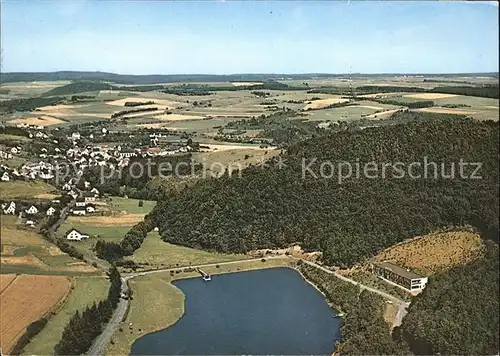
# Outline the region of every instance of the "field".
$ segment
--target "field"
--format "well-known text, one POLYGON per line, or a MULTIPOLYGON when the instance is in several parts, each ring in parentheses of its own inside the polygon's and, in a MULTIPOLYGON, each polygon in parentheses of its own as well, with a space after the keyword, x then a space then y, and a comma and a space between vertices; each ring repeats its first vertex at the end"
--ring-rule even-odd
POLYGON ((65 303, 57 313, 49 319, 49 321, 45 328, 34 338, 30 342, 24 349, 24 354, 31 354, 46 355, 53 354, 53 349, 61 337, 62 332, 68 321, 76 312, 84 310, 87 306, 91 306, 95 302, 106 299, 109 287, 109 282, 106 278, 100 277, 77 277, 73 279, 73 284, 71 292, 65 303))
POLYGON ((89 254, 98 239, 116 242, 120 241, 133 225, 143 220, 145 215, 151 211, 155 204, 153 201, 143 201, 143 207, 138 206, 139 200, 119 197, 112 197, 111 200, 97 205, 99 211, 103 212, 104 215, 76 216, 69 216, 63 224, 59 228, 57 232, 59 237, 64 238, 66 232, 73 228, 75 228, 84 233, 91 237, 83 241, 71 242, 77 249, 85 255, 89 254))
POLYGON ((18 181, 0 182, 0 199, 8 200, 9 199, 24 199, 32 198, 35 196, 39 196, 42 194, 47 194, 56 191, 56 188, 46 183, 36 180, 38 181, 18 181))
POLYGON ((23 124, 41 126, 49 126, 61 124, 65 122, 64 120, 58 119, 58 118, 46 115, 42 115, 44 116, 32 117, 23 117, 19 118, 9 121, 10 124, 23 124))
POLYGON ((414 270, 418 273, 425 275, 432 275, 446 270, 455 266, 469 262, 479 257, 483 252, 483 244, 480 236, 476 233, 468 231, 455 231, 451 232, 435 233, 418 237, 404 243, 393 246, 385 250, 373 258, 373 261, 389 261, 401 266, 414 270))
POLYGON ((311 103, 306 105, 303 109, 304 110, 323 109, 333 104, 341 103, 349 101, 348 99, 343 99, 339 97, 334 97, 332 98, 328 98, 317 100, 312 101, 311 103))
MULTIPOLYGON (((250 164, 255 165, 260 163, 264 160, 270 159, 272 157, 279 155, 280 151, 272 149, 265 150, 247 149, 231 149, 227 150, 218 150, 214 152, 199 152, 193 153, 193 159, 203 165, 207 171, 210 171, 219 173, 227 168, 231 170, 247 168, 250 164)), ((212 149, 213 145, 209 145, 212 149)))
POLYGON ((147 269, 166 268, 181 266, 185 266, 209 263, 230 261, 235 260, 241 260, 249 257, 248 256, 239 254, 227 254, 215 253, 179 246, 164 242, 160 238, 159 233, 154 231, 149 233, 139 249, 134 252, 129 258, 137 263, 148 263, 147 269))
POLYGON ((30 142, 31 140, 30 138, 23 136, 14 135, 6 134, 0 134, 0 141, 18 142, 21 143, 30 142))
POLYGON ((96 269, 78 260, 71 257, 64 253, 56 246, 43 239, 42 236, 31 230, 28 230, 23 227, 18 228, 16 224, 17 217, 13 216, 7 216, 1 215, 1 273, 49 274, 63 274, 74 275, 96 273, 96 269))
POLYGON ((0 97, 7 99, 23 98, 28 97, 40 95, 46 92, 59 86, 65 85, 70 83, 70 81, 39 81, 35 82, 25 82, 7 83, 3 83, 0 85, 0 89, 9 90, 9 95, 3 95, 0 97))
MULTIPOLYGON (((170 283, 174 279, 199 277, 198 272, 184 273, 184 272, 172 275, 167 271, 135 278, 129 281, 133 294, 128 315, 122 327, 122 331, 117 331, 112 338, 113 342, 107 345, 105 354, 114 355, 128 355, 133 341, 145 334, 168 327, 176 322, 184 314, 184 294, 170 283)), ((265 262, 255 261, 242 262, 226 265, 222 265, 218 268, 214 267, 204 267, 203 270, 213 275, 256 269, 288 266, 288 258, 278 258, 276 259, 269 259, 265 262)))
POLYGON ((2 307, 0 311, 1 321, 1 346, 3 352, 8 353, 15 344, 16 340, 24 333, 26 327, 31 323, 37 320, 56 308, 58 304, 66 297, 70 289, 70 278, 62 276, 46 276, 20 275, 6 288, 0 293, 2 307))
POLYGON ((405 97, 418 99, 427 100, 444 99, 451 98, 456 96, 458 95, 452 94, 451 94, 431 93, 419 93, 415 94, 409 94, 405 95, 405 97))

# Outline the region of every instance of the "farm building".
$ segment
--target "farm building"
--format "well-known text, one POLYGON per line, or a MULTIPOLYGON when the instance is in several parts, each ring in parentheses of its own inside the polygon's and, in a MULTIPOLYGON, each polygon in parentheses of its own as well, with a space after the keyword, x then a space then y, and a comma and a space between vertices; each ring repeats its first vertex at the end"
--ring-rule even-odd
POLYGON ((86 215, 86 208, 84 207, 78 207, 74 209, 73 208, 72 213, 74 215, 86 215))
POLYGON ((378 262, 373 264, 372 269, 373 273, 378 276, 388 280, 397 284, 411 291, 419 291, 424 289, 428 280, 428 278, 417 274, 409 270, 398 266, 389 262, 378 262))
POLYGON ((48 207, 50 208, 46 211, 46 214, 47 216, 51 216, 55 213, 56 209, 52 207, 48 207))
POLYGON ((67 240, 77 241, 81 241, 83 239, 89 238, 89 235, 84 234, 79 231, 78 230, 74 228, 67 232, 66 237, 67 240))
POLYGON ((4 208, 4 214, 15 214, 16 210, 16 205, 14 201, 11 201, 9 205, 5 210, 4 208))
POLYGON ((26 213, 30 215, 34 215, 38 213, 40 211, 33 205, 31 206, 26 210, 25 211, 26 213))

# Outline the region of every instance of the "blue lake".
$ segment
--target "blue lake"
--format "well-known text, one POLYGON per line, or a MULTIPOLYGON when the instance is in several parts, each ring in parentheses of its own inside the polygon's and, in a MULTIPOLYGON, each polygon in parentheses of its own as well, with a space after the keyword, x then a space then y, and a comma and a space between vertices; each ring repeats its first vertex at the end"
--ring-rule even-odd
POLYGON ((135 341, 130 352, 134 355, 238 355, 242 354, 315 355, 331 355, 336 341, 340 338, 340 329, 341 319, 337 317, 335 311, 329 307, 321 293, 307 283, 297 271, 287 268, 273 268, 267 269, 212 276, 212 281, 207 282, 199 278, 179 280, 172 283, 185 294, 185 313, 179 321, 170 327, 144 336, 135 341))

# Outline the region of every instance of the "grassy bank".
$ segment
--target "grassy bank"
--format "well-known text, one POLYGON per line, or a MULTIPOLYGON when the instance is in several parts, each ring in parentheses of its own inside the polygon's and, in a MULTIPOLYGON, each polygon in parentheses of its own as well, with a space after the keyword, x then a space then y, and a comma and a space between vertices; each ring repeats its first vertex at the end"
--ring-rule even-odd
POLYGON ((205 251, 172 244, 162 241, 158 232, 151 231, 146 238, 139 249, 136 250, 133 255, 128 258, 139 264, 145 264, 144 269, 173 268, 180 266, 186 266, 210 263, 231 261, 236 260, 241 260, 249 257, 242 254, 225 254, 205 251))
MULTIPOLYGON (((184 294, 170 283, 175 280, 180 279, 199 277, 198 272, 182 272, 178 273, 160 272, 144 276, 137 277, 129 281, 133 296, 127 317, 120 330, 113 335, 111 343, 106 346, 105 354, 112 355, 124 355, 129 354, 132 343, 141 336, 168 327, 178 321, 184 313, 184 294)), ((286 258, 277 258, 275 259, 268 259, 264 262, 257 260, 203 268, 204 271, 213 275, 268 268, 289 266, 294 262, 286 258)))
POLYGON ((59 341, 63 331, 70 318, 75 314, 77 310, 81 312, 88 306, 95 302, 106 299, 110 282, 105 278, 101 277, 76 277, 74 288, 65 303, 61 308, 53 317, 49 319, 48 323, 37 336, 36 335, 24 349, 24 354, 33 355, 33 354, 42 355, 52 355, 54 352, 54 347, 59 341))

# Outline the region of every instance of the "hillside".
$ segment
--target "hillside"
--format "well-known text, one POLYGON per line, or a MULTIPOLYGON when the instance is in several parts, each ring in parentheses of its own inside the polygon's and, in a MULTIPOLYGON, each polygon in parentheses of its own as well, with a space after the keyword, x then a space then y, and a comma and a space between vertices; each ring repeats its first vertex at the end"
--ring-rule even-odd
POLYGON ((442 354, 447 355, 458 354, 479 355, 494 354, 498 353, 499 341, 499 278, 498 274, 499 264, 498 245, 490 243, 485 257, 465 265, 456 267, 432 278, 424 292, 413 301, 409 309, 409 313, 403 320, 401 328, 401 335, 408 343, 412 352, 418 355, 442 354))
POLYGON ((46 97, 51 96, 56 96, 69 95, 81 93, 86 92, 104 90, 110 90, 114 88, 110 84, 98 82, 86 81, 77 81, 75 82, 52 89, 42 95, 46 97))
MULTIPOLYGON (((376 254, 385 248, 411 237, 428 233, 442 227, 469 224, 479 229, 484 237, 496 239, 498 228, 498 124, 490 122, 474 122, 469 120, 413 122, 412 123, 354 131, 346 131, 302 142, 294 146, 282 157, 287 167, 280 169, 271 161, 268 168, 254 167, 243 170, 241 178, 226 176, 201 182, 158 204, 150 215, 151 222, 159 228, 163 239, 172 243, 221 252, 247 252, 252 249, 281 247, 293 243, 299 243, 308 250, 322 250, 325 263, 342 266, 350 266, 376 254), (351 162, 354 168, 358 164, 362 171, 365 163, 373 161, 379 164, 400 162, 407 166, 413 162, 423 162, 424 156, 430 162, 445 163, 444 169, 448 175, 452 163, 457 166, 455 179, 433 178, 434 167, 428 168, 428 179, 412 179, 407 175, 397 178, 394 167, 388 169, 384 180, 379 167, 378 178, 365 177, 363 173, 339 183, 336 169, 332 178, 320 178, 320 162, 351 162), (461 159, 465 162, 482 162, 481 179, 459 179, 458 167, 461 159), (301 161, 307 166, 313 158, 318 159, 311 166, 317 177, 305 170, 301 161)), ((323 173, 331 173, 328 166, 323 173)), ((469 168, 468 177, 474 169, 469 168)))

